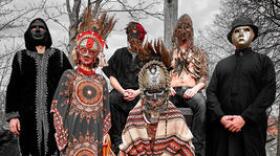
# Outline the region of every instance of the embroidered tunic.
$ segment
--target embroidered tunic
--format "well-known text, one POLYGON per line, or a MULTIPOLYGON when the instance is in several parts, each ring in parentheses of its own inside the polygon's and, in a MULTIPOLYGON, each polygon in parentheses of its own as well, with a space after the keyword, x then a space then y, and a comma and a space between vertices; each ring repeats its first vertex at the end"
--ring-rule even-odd
POLYGON ((120 150, 128 155, 143 156, 171 156, 175 155, 188 156, 194 156, 193 146, 191 142, 192 137, 193 137, 189 129, 186 124, 183 116, 179 110, 171 103, 168 104, 168 110, 164 111, 160 116, 159 120, 157 124, 150 124, 144 115, 144 109, 142 104, 140 100, 134 108, 130 111, 125 128, 123 131, 122 138, 123 143, 120 146, 120 150))
POLYGON ((66 70, 61 78, 52 103, 52 107, 51 111, 54 117, 54 123, 56 131, 55 136, 59 150, 68 156, 81 156, 85 155, 90 156, 102 156, 102 148, 103 136, 107 134, 111 126, 110 118, 110 112, 108 100, 108 95, 107 84, 103 76, 96 74, 89 76, 82 75, 72 70, 66 70))

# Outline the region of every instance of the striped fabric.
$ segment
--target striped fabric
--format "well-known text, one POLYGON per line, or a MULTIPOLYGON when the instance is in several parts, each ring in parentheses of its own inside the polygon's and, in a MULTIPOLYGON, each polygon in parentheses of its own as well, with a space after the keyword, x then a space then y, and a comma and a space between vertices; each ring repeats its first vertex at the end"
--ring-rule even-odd
POLYGON ((181 112, 171 103, 168 104, 168 109, 161 114, 155 130, 155 136, 151 136, 150 129, 151 125, 147 119, 145 118, 143 110, 144 110, 140 100, 138 103, 129 114, 125 128, 123 131, 122 138, 123 142, 120 146, 120 150, 128 155, 138 156, 142 155, 155 156, 172 156, 170 155, 194 156, 194 148, 191 141, 192 137, 193 137, 187 125, 181 112))

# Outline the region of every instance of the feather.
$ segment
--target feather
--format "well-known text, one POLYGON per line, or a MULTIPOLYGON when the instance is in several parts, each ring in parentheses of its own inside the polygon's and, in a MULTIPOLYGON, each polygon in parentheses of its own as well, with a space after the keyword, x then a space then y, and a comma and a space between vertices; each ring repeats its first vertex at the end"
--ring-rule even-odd
POLYGON ((79 24, 78 31, 79 33, 90 30, 98 33, 103 39, 103 40, 107 40, 106 39, 112 30, 116 23, 116 21, 114 17, 109 17, 107 14, 107 12, 103 12, 99 17, 100 18, 94 18, 92 14, 92 9, 91 5, 86 8, 83 14, 83 19, 81 23, 79 24))

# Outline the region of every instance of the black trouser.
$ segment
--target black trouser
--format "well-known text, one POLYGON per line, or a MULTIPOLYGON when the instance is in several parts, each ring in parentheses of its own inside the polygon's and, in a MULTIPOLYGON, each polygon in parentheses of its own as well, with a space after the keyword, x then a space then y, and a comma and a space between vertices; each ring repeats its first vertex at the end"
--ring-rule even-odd
POLYGON ((18 144, 18 138, 13 134, 9 131, 1 127, 0 130, 0 155, 3 156, 20 156, 20 150, 18 144))
POLYGON ((121 135, 123 130, 126 123, 127 118, 130 111, 136 104, 139 100, 139 96, 134 99, 134 100, 129 102, 124 100, 123 97, 124 96, 115 90, 112 90, 110 93, 110 104, 111 118, 112 126, 109 132, 110 136, 111 136, 112 146, 113 151, 117 154, 119 151, 119 147, 118 147, 122 142, 121 135))
POLYGON ((206 100, 204 96, 201 91, 199 92, 190 99, 187 100, 182 97, 184 93, 187 89, 187 87, 175 87, 174 90, 176 91, 176 95, 170 98, 170 99, 176 107, 189 107, 192 109, 193 113, 193 117, 192 126, 191 130, 194 136, 193 143, 195 147, 195 150, 196 156, 205 156, 205 138, 206 136, 205 131, 205 127, 206 107, 206 100))

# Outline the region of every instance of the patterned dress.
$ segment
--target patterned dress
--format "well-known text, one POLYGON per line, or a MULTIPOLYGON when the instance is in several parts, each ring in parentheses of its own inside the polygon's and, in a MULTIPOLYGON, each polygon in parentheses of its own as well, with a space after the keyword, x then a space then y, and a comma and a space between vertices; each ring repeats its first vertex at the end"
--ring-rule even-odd
POLYGON ((150 124, 148 120, 144 117, 144 109, 141 99, 134 108, 130 111, 125 128, 124 128, 122 136, 122 143, 120 146, 120 150, 130 156, 172 156, 176 155, 181 156, 194 156, 194 151, 193 146, 191 142, 192 137, 193 137, 189 129, 186 124, 183 116, 179 110, 171 103, 168 104, 167 110, 160 114, 158 123, 154 124, 150 124))
POLYGON ((66 70, 61 78, 52 103, 51 111, 54 117, 54 123, 56 131, 55 136, 59 150, 65 155, 70 156, 101 156, 102 154, 103 136, 107 134, 111 126, 109 105, 108 100, 108 95, 107 84, 103 76, 94 73, 92 76, 86 76, 72 70, 66 70))

